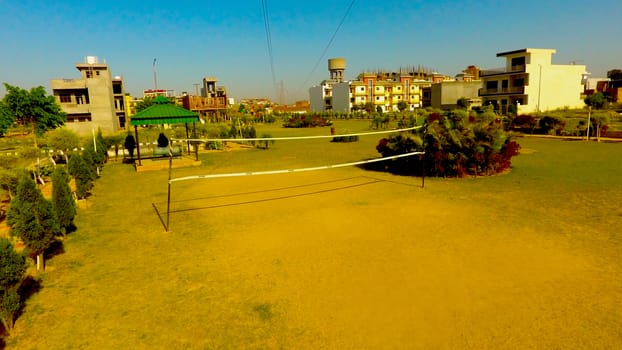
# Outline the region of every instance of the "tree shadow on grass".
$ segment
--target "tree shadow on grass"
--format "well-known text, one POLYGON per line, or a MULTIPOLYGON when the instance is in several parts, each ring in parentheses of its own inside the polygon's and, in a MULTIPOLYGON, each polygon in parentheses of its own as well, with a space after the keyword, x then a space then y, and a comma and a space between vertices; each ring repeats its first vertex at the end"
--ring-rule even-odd
POLYGON ((40 280, 35 278, 32 276, 27 276, 19 288, 18 292, 21 298, 21 306, 15 316, 15 319, 19 318, 22 314, 27 300, 28 300, 35 294, 39 292, 43 287, 40 280))
POLYGON ((59 240, 55 240, 52 244, 46 251, 46 260, 48 260, 58 255, 65 254, 63 242, 59 240))
POLYGON ((5 349, 6 345, 4 338, 8 335, 7 334, 3 324, 0 321, 0 350, 1 350, 5 349))

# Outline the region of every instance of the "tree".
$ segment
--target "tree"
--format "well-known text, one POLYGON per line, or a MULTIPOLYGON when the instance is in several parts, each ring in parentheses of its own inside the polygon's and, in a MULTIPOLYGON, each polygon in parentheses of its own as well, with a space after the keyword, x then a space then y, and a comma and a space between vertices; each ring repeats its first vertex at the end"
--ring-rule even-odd
POLYGON ((406 101, 402 100, 401 100, 397 103, 397 107, 400 112, 402 112, 408 108, 408 103, 406 101))
POLYGON ((100 128, 98 128, 98 130, 95 136, 96 147, 96 151, 99 155, 100 158, 103 158, 103 162, 102 165, 108 161, 108 151, 109 145, 107 145, 100 128))
POLYGON ((590 131, 596 136, 598 141, 600 141, 601 134, 607 130, 609 126, 610 120, 608 112, 599 112, 593 114, 590 121, 591 126, 590 127, 590 131))
POLYGON ((46 142, 47 146, 54 150, 59 150, 63 152, 65 157, 65 161, 68 162, 68 153, 75 149, 80 147, 80 139, 79 135, 72 131, 68 129, 64 128, 59 128, 46 133, 46 142))
POLYGON ((22 175, 27 174, 26 170, 22 168, 15 168, 11 169, 6 169, 0 170, 0 189, 6 192, 9 196, 9 198, 13 198, 16 192, 19 181, 22 175))
POLYGON ((154 102, 153 101, 154 99, 150 97, 146 97, 144 98, 136 104, 136 112, 139 112, 153 105, 154 102))
POLYGON ((584 101, 586 105, 595 109, 599 109, 603 108, 607 100, 603 93, 599 92, 591 95, 585 98, 584 101))
POLYGON ((101 169, 107 160, 107 148, 100 130, 97 134, 93 139, 86 140, 82 154, 84 161, 90 166, 98 177, 101 169))
POLYGON ((46 96, 45 89, 41 86, 33 88, 29 91, 4 83, 7 93, 3 99, 3 106, 11 115, 15 120, 23 126, 30 126, 34 134, 35 146, 37 145, 37 136, 41 136, 48 130, 54 129, 63 125, 66 120, 66 114, 63 112, 53 96, 46 96))
POLYGON ((54 237, 60 234, 60 229, 54 212, 52 203, 45 199, 40 191, 36 186, 33 180, 28 176, 22 176, 19 182, 15 198, 11 201, 7 215, 7 222, 11 229, 11 234, 18 236, 30 251, 37 256, 37 270, 44 269, 44 252, 54 241, 54 237))
POLYGON ((0 293, 0 317, 5 327, 9 331, 13 329, 15 316, 19 310, 21 306, 21 298, 16 290, 13 289, 0 293))
POLYGON ((0 100, 0 136, 3 136, 5 134, 9 127, 13 125, 15 121, 15 119, 13 115, 6 104, 5 104, 3 100, 0 100))
POLYGON ((84 199, 88 194, 90 190, 93 186, 93 181, 97 178, 93 168, 88 164, 80 154, 73 154, 69 161, 69 172, 74 178, 76 182, 76 194, 79 199, 84 199))
POLYGON ((76 209, 69 185, 69 176, 63 168, 57 167, 52 174, 52 182, 53 186, 52 195, 52 200, 57 219, 63 236, 66 236, 67 230, 73 226, 73 220, 76 214, 76 209))
POLYGON ((15 252, 13 246, 9 240, 5 238, 0 238, 0 268, 0 296, 0 318, 7 330, 12 330, 15 316, 21 305, 20 297, 17 291, 23 281, 26 268, 24 256, 15 252))
POLYGON ((622 80, 622 70, 620 69, 614 69, 607 71, 607 78, 611 79, 612 80, 622 80))

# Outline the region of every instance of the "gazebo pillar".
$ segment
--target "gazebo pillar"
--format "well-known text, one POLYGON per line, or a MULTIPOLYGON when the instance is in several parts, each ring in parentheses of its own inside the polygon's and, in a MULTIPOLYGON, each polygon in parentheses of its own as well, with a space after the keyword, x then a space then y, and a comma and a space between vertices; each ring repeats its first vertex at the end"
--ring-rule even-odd
POLYGON ((184 123, 185 127, 187 143, 188 155, 190 155, 191 149, 190 151, 190 146, 189 135, 188 123, 184 123))
POLYGON ((140 143, 138 137, 138 127, 136 124, 134 127, 135 132, 136 146, 137 154, 139 165, 140 166, 142 165, 141 161, 140 148, 140 143))

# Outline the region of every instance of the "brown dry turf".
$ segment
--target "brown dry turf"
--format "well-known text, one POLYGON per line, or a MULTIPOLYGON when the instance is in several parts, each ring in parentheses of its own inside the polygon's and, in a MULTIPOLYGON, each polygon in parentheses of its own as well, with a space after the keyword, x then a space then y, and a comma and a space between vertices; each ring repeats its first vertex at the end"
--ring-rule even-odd
POLYGON ((561 188, 537 187, 546 180, 522 170, 547 147, 538 141, 529 141, 531 151, 516 160, 517 169, 500 177, 456 180, 429 179, 422 191, 419 178, 400 177, 353 168, 298 174, 221 179, 175 185, 170 232, 166 233, 151 204, 164 212, 166 196, 165 172, 135 174, 123 165, 110 165, 98 183, 89 208, 80 212, 77 231, 65 244, 65 252, 50 259, 41 290, 29 300, 12 337, 6 341, 9 349, 43 349, 622 349, 622 281, 619 200, 622 190, 586 188, 582 183, 561 188), (116 181, 125 181, 136 191, 132 197, 114 190, 116 181))

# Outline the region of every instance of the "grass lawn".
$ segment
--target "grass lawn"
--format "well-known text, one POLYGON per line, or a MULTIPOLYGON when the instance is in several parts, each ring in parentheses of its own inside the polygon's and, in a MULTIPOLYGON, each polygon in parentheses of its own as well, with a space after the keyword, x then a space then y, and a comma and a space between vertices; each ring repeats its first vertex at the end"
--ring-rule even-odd
MULTIPOLYGON (((166 233, 151 204, 165 210, 168 171, 136 172, 129 165, 107 164, 87 205, 76 218, 78 229, 64 242, 64 253, 49 258, 46 272, 41 275, 41 290, 29 299, 11 337, 5 340, 7 349, 535 349, 622 349, 622 228, 622 144, 570 142, 520 138, 523 154, 515 158, 513 171, 502 176, 461 179, 427 179, 423 190, 420 179, 367 171, 354 167, 303 173, 173 182, 171 231, 166 233)), ((277 141, 270 150, 233 151, 201 154, 202 167, 173 170, 175 176, 281 169, 341 163, 379 156, 374 148, 380 136, 371 136, 354 143, 331 143, 326 140, 277 141)), ((274 136, 328 134, 329 129, 283 129, 277 126, 259 126, 256 134, 269 133, 274 136)), ((369 121, 336 121, 336 132, 368 130, 369 121)))

